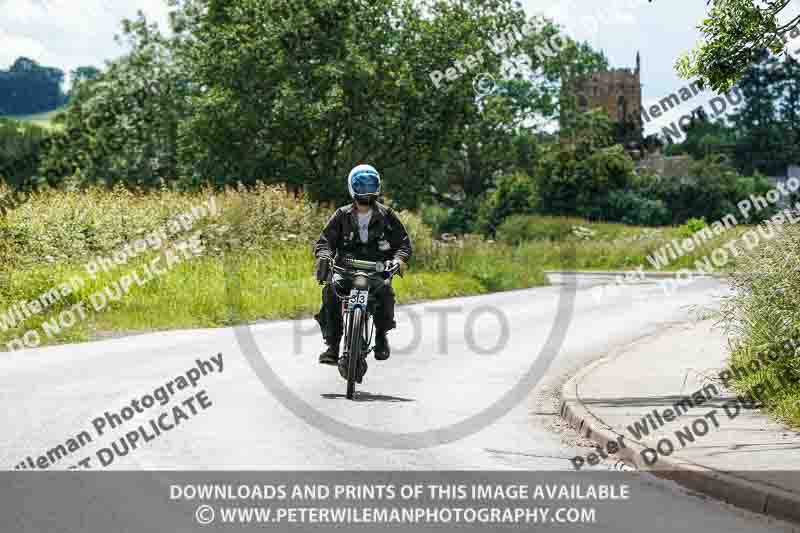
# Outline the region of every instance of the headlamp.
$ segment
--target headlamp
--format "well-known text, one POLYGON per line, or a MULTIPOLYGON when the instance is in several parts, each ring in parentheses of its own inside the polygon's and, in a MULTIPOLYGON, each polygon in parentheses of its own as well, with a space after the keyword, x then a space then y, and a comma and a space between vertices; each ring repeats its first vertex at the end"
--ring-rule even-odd
POLYGON ((354 288, 359 289, 365 289, 368 287, 369 283, 367 276, 358 275, 353 278, 353 284, 354 288))

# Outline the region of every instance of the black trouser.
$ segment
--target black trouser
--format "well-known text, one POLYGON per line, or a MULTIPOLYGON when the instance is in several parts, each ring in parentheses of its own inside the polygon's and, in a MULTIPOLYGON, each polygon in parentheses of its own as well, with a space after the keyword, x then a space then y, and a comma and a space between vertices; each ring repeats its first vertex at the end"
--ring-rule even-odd
MULTIPOLYGON (((333 284, 329 283, 322 289, 322 305, 319 313, 314 317, 320 325, 323 337, 327 344, 338 344, 343 334, 343 318, 341 308, 341 301, 337 296, 333 284)), ((370 300, 374 295, 375 307, 370 309, 375 327, 377 332, 385 332, 395 328, 396 324, 394 317, 395 297, 392 285, 382 285, 370 290, 370 300)), ((339 285, 339 293, 347 294, 351 286, 349 280, 343 280, 339 285)))

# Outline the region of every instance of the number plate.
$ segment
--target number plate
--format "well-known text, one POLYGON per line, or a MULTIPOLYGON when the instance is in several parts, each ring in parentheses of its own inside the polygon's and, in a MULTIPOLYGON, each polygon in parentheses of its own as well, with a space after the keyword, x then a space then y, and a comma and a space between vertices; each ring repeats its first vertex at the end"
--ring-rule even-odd
POLYGON ((349 301, 349 305, 351 308, 355 306, 366 306, 367 304, 369 290, 362 290, 352 289, 350 293, 349 301))

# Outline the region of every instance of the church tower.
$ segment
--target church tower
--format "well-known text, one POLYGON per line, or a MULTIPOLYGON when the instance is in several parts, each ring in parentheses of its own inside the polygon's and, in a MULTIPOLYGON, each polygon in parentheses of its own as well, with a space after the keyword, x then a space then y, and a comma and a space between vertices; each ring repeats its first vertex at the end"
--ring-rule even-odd
POLYGON ((577 79, 573 89, 577 102, 577 110, 584 112, 592 109, 599 108, 605 111, 612 121, 618 125, 618 141, 624 143, 638 142, 642 140, 641 115, 642 98, 641 93, 641 54, 637 51, 635 59, 635 68, 615 68, 590 74, 577 79))

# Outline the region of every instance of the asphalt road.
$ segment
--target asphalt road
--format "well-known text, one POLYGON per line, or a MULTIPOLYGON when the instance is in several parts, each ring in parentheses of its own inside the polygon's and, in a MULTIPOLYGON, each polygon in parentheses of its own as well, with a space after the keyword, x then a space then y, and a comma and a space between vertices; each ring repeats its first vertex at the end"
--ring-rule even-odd
MULTIPOLYGON (((472 418, 512 389, 536 360, 552 327, 564 290, 559 286, 419 304, 398 309, 398 329, 389 336, 396 351, 387 362, 371 362, 357 402, 343 399, 345 384, 334 368, 316 364, 321 342, 311 321, 262 323, 248 328, 262 355, 292 395, 307 403, 308 417, 299 416, 284 406, 288 394, 276 395, 256 376, 232 329, 166 332, 5 354, 0 359, 0 397, 3 425, 0 435, 0 464, 11 469, 30 455, 32 460, 85 430, 94 441, 56 461, 51 469, 67 468, 123 434, 104 427, 104 438, 98 437, 92 422, 171 382, 177 400, 204 390, 205 395, 182 409, 188 415, 175 427, 109 464, 108 469, 271 470, 571 470, 569 459, 587 451, 586 443, 576 442, 575 433, 559 424, 554 393, 565 378, 589 362, 668 325, 707 315, 727 289, 720 280, 702 279, 667 297, 654 281, 602 296, 594 286, 604 280, 587 276, 579 281, 564 343, 542 380, 514 409, 475 433, 453 442, 438 445, 436 429, 472 418), (413 449, 379 448, 334 437, 311 422, 323 416, 357 428, 401 434, 427 432, 427 447, 413 449), (197 367, 196 358, 209 361, 195 388, 178 390, 178 377, 197 367), (215 367, 210 358, 222 352, 222 371, 215 367), (415 329, 412 316, 420 317, 422 327, 415 329), (499 315, 509 328, 504 336, 499 315)), ((781 531, 781 525, 690 494, 672 484, 642 474, 634 479, 636 495, 656 505, 671 519, 654 521, 648 531, 781 531)), ((136 415, 137 425, 172 406, 156 406, 136 415)), ((607 531, 628 531, 623 516, 608 518, 607 531)), ((598 469, 614 468, 612 463, 604 463, 598 469)))

